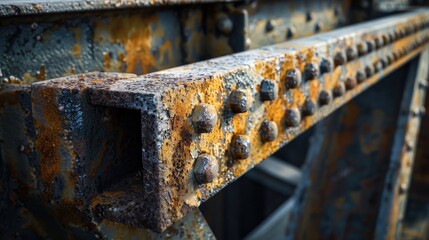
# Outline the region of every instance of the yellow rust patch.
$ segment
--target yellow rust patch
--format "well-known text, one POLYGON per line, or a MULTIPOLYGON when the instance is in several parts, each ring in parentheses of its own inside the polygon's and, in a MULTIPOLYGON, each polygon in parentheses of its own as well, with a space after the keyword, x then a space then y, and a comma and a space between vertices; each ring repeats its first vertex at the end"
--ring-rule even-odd
POLYGON ((43 108, 40 106, 41 113, 40 111, 41 117, 47 122, 43 124, 41 122, 35 121, 35 126, 38 131, 37 139, 35 143, 35 147, 40 154, 41 179, 48 185, 51 184, 57 174, 59 174, 61 167, 61 158, 59 148, 60 150, 61 138, 60 133, 61 131, 63 118, 59 115, 56 104, 56 92, 52 89, 47 88, 40 90, 39 97, 45 100, 43 102, 43 108))
MULTIPOLYGON (((158 38, 164 34, 163 29, 158 27, 153 31, 153 26, 160 26, 157 23, 158 18, 152 14, 147 14, 143 15, 133 15, 113 17, 106 22, 96 21, 94 39, 101 41, 105 41, 105 35, 110 37, 109 41, 112 43, 118 43, 122 44, 125 50, 125 54, 119 55, 117 61, 126 63, 125 72, 132 73, 138 72, 147 73, 153 71, 156 64, 156 60, 151 51, 152 43, 152 39, 158 38)), ((162 46, 163 52, 167 52, 168 48, 171 48, 171 43, 164 42, 162 46)), ((122 64, 107 64, 105 60, 105 67, 110 67, 113 65, 122 67, 122 64)), ((117 70, 122 71, 121 68, 117 70)))

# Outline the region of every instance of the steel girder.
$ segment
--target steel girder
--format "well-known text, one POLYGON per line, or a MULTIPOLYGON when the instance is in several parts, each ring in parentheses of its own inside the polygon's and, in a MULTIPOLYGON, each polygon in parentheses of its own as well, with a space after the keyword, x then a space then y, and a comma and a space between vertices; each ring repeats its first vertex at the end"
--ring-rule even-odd
MULTIPOLYGON (((278 149, 387 75, 427 49, 429 37, 429 13, 425 8, 414 11, 340 29, 315 36, 140 76, 116 73, 87 73, 24 85, 6 84, 1 91, 2 139, 9 139, 1 147, 3 160, 12 171, 22 187, 18 193, 23 199, 32 200, 37 196, 43 199, 39 204, 52 209, 56 218, 65 210, 74 215, 72 225, 89 225, 106 221, 137 227, 146 227, 155 231, 162 231, 186 215, 217 192, 252 168, 278 149)), ((403 132, 398 132, 397 136, 399 145, 403 144, 403 132)), ((408 106, 414 94, 410 94, 403 106, 408 106)), ((397 175, 392 171, 387 177, 392 181, 397 175)), ((386 205, 388 210, 395 204, 386 205)), ((416 82, 408 87, 414 89, 416 82)))

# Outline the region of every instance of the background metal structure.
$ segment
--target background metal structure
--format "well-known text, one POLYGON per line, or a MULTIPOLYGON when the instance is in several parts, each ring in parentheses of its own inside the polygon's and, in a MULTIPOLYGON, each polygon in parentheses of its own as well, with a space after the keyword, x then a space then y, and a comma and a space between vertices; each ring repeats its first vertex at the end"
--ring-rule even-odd
POLYGON ((257 239, 261 237, 299 239, 397 239, 416 236, 425 239, 428 215, 416 215, 413 204, 406 207, 408 190, 411 197, 409 203, 428 204, 420 197, 425 191, 425 172, 412 173, 414 158, 417 166, 425 166, 425 153, 419 151, 419 125, 425 129, 424 106, 428 79, 429 9, 411 8, 408 2, 400 1, 386 5, 385 1, 360 2, 338 1, 316 2, 309 5, 300 1, 274 1, 139 1, 82 1, 0 2, 0 65, 2 80, 0 95, 0 184, 0 231, 5 238, 72 238, 76 239, 167 238, 188 238, 257 239), (368 21, 337 29, 340 25, 368 21))

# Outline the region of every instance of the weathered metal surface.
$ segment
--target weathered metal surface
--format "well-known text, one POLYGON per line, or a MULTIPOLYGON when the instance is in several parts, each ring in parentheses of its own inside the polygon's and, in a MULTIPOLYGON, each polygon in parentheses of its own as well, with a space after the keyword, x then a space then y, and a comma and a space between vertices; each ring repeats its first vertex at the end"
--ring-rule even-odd
MULTIPOLYGON (((142 74, 176 66, 184 63, 185 54, 180 50, 182 45, 180 15, 183 11, 176 9, 167 8, 156 12, 150 11, 149 9, 112 12, 73 14, 60 16, 56 15, 47 17, 43 16, 12 18, 4 18, 0 23, 0 55, 2 59, 0 66, 2 74, 2 81, 26 84, 43 80, 92 71, 122 72, 142 74)), ((200 29, 193 29, 196 35, 200 29)), ((200 15, 202 10, 194 10, 200 15)), ((195 45, 202 44, 194 41, 195 45)), ((201 58, 202 52, 197 55, 201 58)))
POLYGON ((429 51, 425 50, 410 70, 407 83, 404 90, 404 94, 401 106, 401 111, 398 121, 397 132, 396 130, 391 156, 389 169, 386 177, 382 200, 384 204, 380 206, 378 215, 377 230, 375 237, 377 239, 401 239, 402 220, 405 210, 407 198, 407 194, 410 184, 418 134, 420 127, 421 117, 424 112, 424 104, 426 97, 426 88, 421 88, 421 82, 427 82, 429 74, 428 68, 429 56, 429 51))
POLYGON ((392 74, 388 76, 378 84, 334 113, 317 125, 311 141, 303 171, 303 177, 294 196, 296 203, 286 232, 289 239, 375 239, 375 228, 377 220, 377 209, 384 204, 382 200, 382 192, 389 163, 397 123, 396 118, 400 112, 399 108, 406 76, 403 71, 392 74))
MULTIPOLYGON (((172 226, 160 235, 144 228, 136 228, 99 218, 99 214, 91 212, 90 198, 106 190, 114 183, 132 174, 141 187, 141 176, 138 172, 141 168, 140 135, 134 135, 129 131, 140 130, 139 113, 135 117, 132 113, 117 109, 112 109, 88 105, 82 96, 76 97, 77 92, 59 92, 39 91, 35 85, 31 92, 29 86, 15 85, 3 86, 0 96, 0 137, 2 149, 1 162, 1 198, 0 231, 5 239, 16 237, 26 239, 45 238, 102 239, 137 238, 150 239, 171 237, 177 239, 214 238, 200 213, 196 211, 172 226), (72 125, 60 125, 63 118, 73 123, 72 125), (32 98, 45 98, 46 102, 30 100, 32 98), (139 121, 127 120, 127 118, 133 118, 139 121)), ((113 80, 134 77, 135 75, 120 74, 90 73, 85 76, 95 82, 108 76, 113 80)), ((122 205, 121 212, 124 208, 128 202, 122 205)), ((114 199, 119 200, 117 192, 114 199)))
MULTIPOLYGON (((407 197, 406 212, 404 218, 400 220, 402 224, 401 239, 407 240, 418 239, 429 239, 429 218, 428 220, 429 212, 429 177, 427 173, 429 172, 429 152, 427 147, 429 143, 429 114, 425 114, 420 117, 422 117, 420 130, 418 140, 414 143, 415 153, 415 158, 412 171, 412 177, 409 189, 407 192, 407 197)), ((419 81, 419 87, 425 89, 428 87, 428 83, 424 78, 419 81)), ((429 109, 429 98, 426 96, 425 108, 421 109, 429 109)))
MULTIPOLYGON (((304 16, 310 8, 300 0, 292 3, 296 6, 292 15, 277 11, 272 15, 270 6, 274 3, 278 9, 288 9, 289 3, 282 1, 259 2, 255 10, 254 5, 242 4, 235 5, 225 3, 190 5, 179 7, 169 7, 157 8, 155 12, 151 8, 95 12, 56 14, 37 16, 4 17, 0 22, 0 55, 2 59, 0 63, 0 81, 28 84, 33 82, 92 71, 122 72, 143 74, 215 57, 226 55, 283 41, 290 38, 286 36, 287 26, 300 26, 300 30, 295 33, 293 38, 311 35, 315 33, 312 28, 316 21, 324 24, 320 32, 329 30, 340 25, 344 19, 334 16, 335 9, 342 12, 346 12, 346 4, 333 6, 324 4, 311 7, 313 13, 320 11, 329 13, 326 19, 318 13, 312 21, 307 22, 304 16), (265 24, 264 16, 269 16, 275 23, 274 29, 266 34, 261 26, 265 24)), ((0 11, 5 8, 0 4, 0 11)), ((85 3, 83 0, 75 3, 85 3)))
POLYGON ((309 4, 305 1, 295 0, 293 1, 265 0, 263 1, 255 1, 246 8, 249 14, 248 44, 250 49, 254 49, 272 44, 279 43, 288 40, 300 38, 313 35, 317 33, 328 31, 339 27, 345 24, 348 19, 346 12, 349 12, 350 1, 314 1, 309 4))
MULTIPOLYGON (((73 132, 80 141, 85 138, 72 129, 81 121, 85 123, 90 114, 81 114, 79 108, 62 104, 59 100, 64 93, 71 100, 74 93, 77 101, 83 103, 87 101, 94 105, 137 110, 142 114, 137 116, 141 122, 142 152, 142 184, 141 191, 123 189, 127 194, 118 196, 117 201, 122 201, 122 196, 131 197, 136 196, 139 201, 130 218, 127 213, 121 214, 105 208, 105 215, 109 220, 121 222, 135 226, 144 226, 160 232, 194 208, 298 135, 383 77, 405 63, 426 48, 429 37, 428 24, 429 15, 426 10, 420 10, 342 29, 308 38, 159 72, 125 80, 112 81, 109 76, 96 80, 92 77, 78 77, 58 79, 32 84, 32 97, 45 100, 33 106, 35 122, 46 123, 50 121, 43 112, 50 108, 55 109, 56 123, 70 128, 64 132, 73 132), (218 161, 219 173, 212 183, 198 185, 193 176, 194 161, 202 154, 209 154, 218 161), (217 110, 218 122, 210 133, 199 133, 192 128, 192 109, 203 104, 210 104, 217 110), (355 59, 350 59, 351 53, 342 65, 338 62, 326 73, 320 75, 319 66, 321 60, 335 62, 334 58, 339 52, 354 51, 359 44, 378 41, 377 49, 371 47, 368 53, 355 59), (271 101, 260 101, 259 84, 265 79, 276 82, 279 87, 279 97, 271 101), (278 128, 278 137, 272 141, 262 141, 259 135, 260 124, 265 120, 274 121, 278 128), (285 88, 285 73, 292 68, 297 68, 302 72, 303 82, 296 88, 285 88), (366 68, 374 69, 374 74, 361 83, 350 84, 358 72, 366 68), (316 109, 312 116, 301 115, 302 105, 306 100, 311 101, 316 109), (77 121, 63 114, 74 110, 81 120, 77 121), (230 94, 238 91, 242 92, 232 100, 230 94), (337 91, 343 84, 345 90, 337 91)), ((67 159, 72 162, 82 162, 90 148, 81 152, 83 156, 70 155, 67 159)), ((38 151, 40 159, 51 159, 51 153, 42 149, 38 151)), ((72 149, 77 149, 77 142, 68 142, 58 138, 72 149)), ((118 204, 112 195, 108 203, 118 204)), ((49 138, 41 146, 51 146, 49 138)), ((55 176, 57 169, 52 169, 50 176, 55 176)), ((44 139, 39 132, 35 139, 44 139)), ((102 205, 94 199, 93 206, 102 205)))
POLYGON ((410 7, 410 0, 375 0, 372 2, 372 6, 375 11, 389 12, 398 11, 404 10, 410 7))
POLYGON ((203 3, 220 2, 233 2, 239 0, 92 0, 88 1, 82 0, 43 0, 39 1, 17 0, 4 0, 0 2, 0 16, 7 16, 28 15, 33 14, 56 13, 73 12, 98 10, 121 9, 128 8, 151 7, 171 5, 203 3))

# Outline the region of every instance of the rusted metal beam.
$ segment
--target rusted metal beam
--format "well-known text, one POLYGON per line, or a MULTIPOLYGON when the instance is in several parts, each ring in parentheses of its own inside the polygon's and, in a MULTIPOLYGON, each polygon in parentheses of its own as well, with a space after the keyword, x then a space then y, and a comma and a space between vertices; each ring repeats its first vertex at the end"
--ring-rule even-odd
POLYGON ((429 71, 428 67, 429 57, 429 51, 425 50, 419 57, 419 61, 410 69, 407 83, 405 87, 405 92, 401 106, 401 110, 391 155, 391 159, 389 169, 387 174, 383 191, 383 200, 384 204, 380 206, 378 215, 377 230, 375 237, 377 239, 401 239, 402 220, 404 216, 407 198, 407 193, 409 188, 416 149, 418 135, 420 128, 421 118, 425 113, 424 103, 426 98, 426 88, 422 88, 421 84, 428 81, 429 71))
POLYGON ((0 17, 5 16, 18 16, 22 15, 54 13, 77 12, 85 11, 121 9, 127 8, 150 7, 186 4, 204 3, 223 2, 234 2, 239 0, 118 0, 93 0, 89 1, 81 0, 44 0, 38 1, 16 0, 6 0, 0 2, 0 17))
POLYGON ((289 239, 378 239, 377 235, 378 227, 385 228, 386 224, 379 224, 378 215, 386 212, 378 212, 389 205, 390 200, 382 196, 390 163, 395 161, 392 157, 392 151, 397 147, 393 140, 397 135, 398 117, 401 113, 401 105, 413 90, 404 86, 415 83, 414 79, 407 79, 408 73, 414 70, 413 65, 417 62, 413 60, 401 69, 387 76, 379 83, 334 113, 317 125, 311 141, 303 171, 303 177, 294 196, 296 204, 286 232, 289 239))
MULTIPOLYGON (((253 4, 220 2, 216 3, 156 8, 128 9, 113 11, 97 11, 81 13, 64 13, 22 16, 5 16, 0 22, 0 82, 22 84, 30 84, 34 82, 93 71, 122 72, 144 74, 238 52, 315 34, 315 24, 321 25, 319 32, 325 32, 345 24, 345 17, 339 13, 348 12, 347 3, 333 2, 308 5, 301 0, 287 1, 271 0, 269 1, 258 1, 253 4), (266 31, 265 27, 270 21, 273 25, 270 31, 266 31), (293 10, 289 7, 290 3, 294 6, 293 10), (307 13, 312 18, 306 19, 307 13), (294 33, 288 35, 289 30, 294 33), (299 31, 295 30, 299 25, 299 31)), ((0 12, 2 7, 0 2, 0 12)))
MULTIPOLYGON (((50 80, 32 85, 32 97, 39 100, 33 108, 34 121, 51 127, 54 119, 56 126, 70 126, 70 129, 55 129, 59 141, 76 150, 76 143, 62 138, 63 134, 57 131, 80 133, 72 130, 77 123, 87 121, 88 116, 73 104, 69 106, 61 103, 62 95, 71 93, 78 100, 77 104, 92 104, 140 111, 142 146, 141 192, 131 191, 126 196, 140 201, 136 210, 131 218, 127 218, 127 213, 104 213, 112 220, 136 226, 145 226, 160 232, 184 215, 298 135, 389 73, 401 66, 426 48, 429 37, 428 23, 429 17, 427 10, 420 10, 362 24, 299 40, 159 72, 125 80, 114 81, 107 75, 103 78, 80 76, 50 80), (42 112, 54 108, 59 119, 43 117, 42 112), (79 119, 63 118, 71 109, 79 119), (203 163, 203 172, 199 173, 193 167, 203 163), (196 182, 195 173, 207 178, 196 182)), ((39 133, 36 137, 36 143, 43 141, 39 146, 53 146, 41 133, 41 128, 36 125, 39 133)), ((70 163, 83 160, 87 150, 81 151, 80 159, 73 155, 68 156, 70 163)), ((39 159, 51 158, 50 152, 38 149, 39 159)), ((50 170, 53 177, 57 170, 50 170)), ((96 200, 92 205, 97 208, 96 200)))

